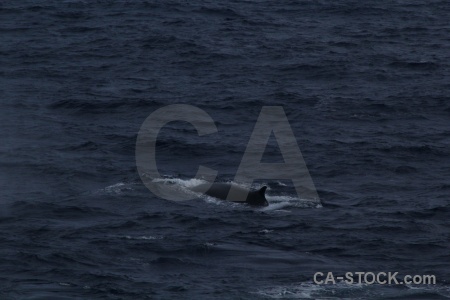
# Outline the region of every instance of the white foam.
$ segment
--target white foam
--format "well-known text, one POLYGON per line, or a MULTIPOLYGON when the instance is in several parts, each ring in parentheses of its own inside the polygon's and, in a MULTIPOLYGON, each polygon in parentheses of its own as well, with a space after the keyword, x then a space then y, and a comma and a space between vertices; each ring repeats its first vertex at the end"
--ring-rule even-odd
POLYGON ((273 230, 265 229, 261 230, 257 233, 259 233, 267 234, 273 232, 273 230))
POLYGON ((128 236, 124 236, 125 239, 140 240, 157 240, 162 239, 162 237, 154 236, 135 236, 135 237, 127 235, 128 236))
POLYGON ((399 286, 391 285, 348 284, 341 282, 330 285, 318 285, 312 282, 303 282, 296 285, 268 287, 258 291, 255 293, 271 299, 376 299, 383 295, 386 297, 403 297, 408 296, 412 298, 417 295, 421 295, 421 293, 434 293, 448 298, 450 287, 440 285, 418 286, 410 286, 404 285, 409 289, 399 289, 399 286))
POLYGON ((300 199, 296 197, 289 196, 283 195, 285 196, 274 196, 266 195, 266 198, 270 204, 269 206, 262 209, 264 211, 280 211, 284 208, 293 207, 308 208, 306 207, 322 208, 321 204, 314 201, 311 201, 307 199, 300 199))
POLYGON ((270 298, 275 299, 315 299, 315 295, 322 287, 318 285, 311 283, 301 283, 297 286, 279 286, 266 288, 257 292, 257 294, 270 298))
POLYGON ((207 182, 204 180, 192 178, 190 179, 168 178, 159 178, 157 179, 153 179, 152 182, 161 182, 171 184, 176 184, 180 186, 188 188, 191 187, 196 186, 207 182))
POLYGON ((107 193, 117 194, 121 194, 127 191, 135 190, 134 189, 131 183, 120 182, 106 187, 104 189, 97 191, 99 192, 103 191, 107 193))

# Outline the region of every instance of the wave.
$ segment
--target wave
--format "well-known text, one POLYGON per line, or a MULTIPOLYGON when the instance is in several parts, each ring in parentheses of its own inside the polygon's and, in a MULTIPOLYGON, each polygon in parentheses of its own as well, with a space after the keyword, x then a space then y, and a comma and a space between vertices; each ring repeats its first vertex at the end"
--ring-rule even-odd
POLYGON ((447 285, 423 286, 405 285, 400 286, 390 285, 384 285, 352 284, 340 283, 329 285, 318 285, 312 282, 303 282, 296 285, 281 286, 267 287, 254 293, 271 299, 357 299, 376 299, 383 295, 383 298, 396 299, 425 299, 433 299, 437 297, 449 298, 450 287, 447 285))

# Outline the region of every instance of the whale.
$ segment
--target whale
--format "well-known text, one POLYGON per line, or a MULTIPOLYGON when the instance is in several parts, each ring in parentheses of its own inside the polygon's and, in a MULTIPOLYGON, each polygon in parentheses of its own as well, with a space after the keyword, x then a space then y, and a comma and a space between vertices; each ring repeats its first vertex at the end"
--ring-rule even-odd
MULTIPOLYGON (((267 186, 263 186, 258 190, 251 191, 239 186, 235 184, 225 183, 213 183, 205 193, 206 195, 223 200, 227 200, 228 195, 231 187, 233 186, 234 192, 235 190, 236 199, 244 199, 244 196, 239 197, 239 195, 247 195, 244 201, 230 201, 237 203, 245 203, 252 206, 268 206, 269 204, 265 197, 267 186)), ((205 187, 210 184, 200 184, 189 189, 195 192, 200 192, 204 191, 205 187)))

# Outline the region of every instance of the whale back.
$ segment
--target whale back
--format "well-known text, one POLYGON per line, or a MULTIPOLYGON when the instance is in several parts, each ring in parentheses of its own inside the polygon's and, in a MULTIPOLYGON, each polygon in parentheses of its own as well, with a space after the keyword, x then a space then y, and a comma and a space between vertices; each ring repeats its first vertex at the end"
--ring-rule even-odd
MULTIPOLYGON (((232 185, 236 188, 237 193, 243 193, 247 194, 245 202, 250 205, 259 206, 267 206, 268 202, 265 197, 265 192, 268 187, 264 186, 260 189, 256 191, 249 191, 243 188, 236 185, 232 185)), ((213 183, 209 188, 204 194, 220 199, 227 200, 228 195, 232 184, 226 183, 213 183)), ((196 191, 200 191, 199 187, 200 188, 204 186, 203 184, 198 186, 191 188, 191 190, 196 191)), ((242 201, 232 201, 235 202, 244 202, 242 201)))

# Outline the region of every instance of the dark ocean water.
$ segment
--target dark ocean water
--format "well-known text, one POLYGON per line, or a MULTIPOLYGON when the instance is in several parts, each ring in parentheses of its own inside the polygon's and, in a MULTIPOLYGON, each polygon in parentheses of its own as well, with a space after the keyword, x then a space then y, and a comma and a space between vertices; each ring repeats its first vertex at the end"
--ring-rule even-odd
MULTIPOLYGON (((263 1, 8 1, 0 1, 0 120, 1 124, 0 239, 0 299, 383 299, 450 299, 450 95, 450 3, 446 1, 263 1), (168 181, 189 186, 199 164, 218 170, 218 181, 232 181, 262 106, 276 105, 284 108, 323 205, 308 205, 291 190, 289 181, 263 180, 257 184, 268 184, 269 207, 260 209, 216 201, 206 197, 184 202, 173 202, 155 197, 141 182, 135 164, 135 143, 141 124, 156 109, 175 103, 191 104, 205 110, 216 122, 218 133, 200 138, 190 124, 172 121, 161 132, 157 146, 158 168, 168 181), (342 275, 346 272, 398 272, 402 275, 435 274, 437 285, 314 285, 313 274, 319 271, 342 275)), ((273 140, 266 149, 265 160, 279 162, 280 154, 273 140)))

